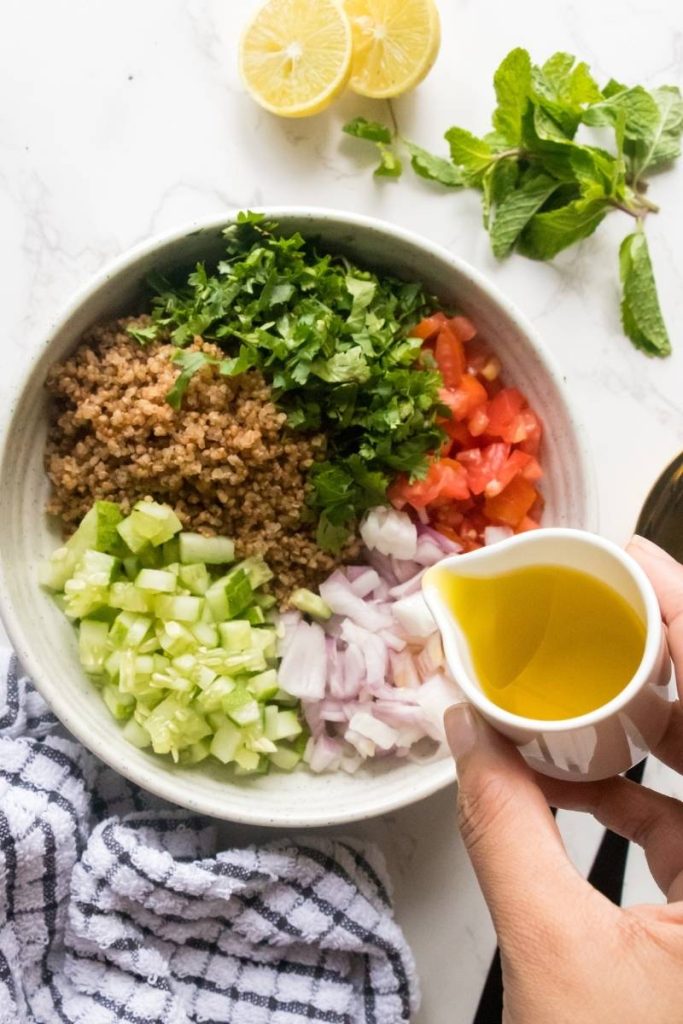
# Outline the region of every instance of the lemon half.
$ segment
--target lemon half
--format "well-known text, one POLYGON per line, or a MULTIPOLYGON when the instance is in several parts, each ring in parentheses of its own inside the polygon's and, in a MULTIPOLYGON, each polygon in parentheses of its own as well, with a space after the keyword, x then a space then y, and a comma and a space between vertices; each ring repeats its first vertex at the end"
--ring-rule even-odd
POLYGON ((327 107, 346 85, 350 74, 352 51, 352 39, 349 21, 337 0, 269 0, 259 10, 245 30, 240 47, 240 71, 246 87, 253 99, 270 112, 287 117, 301 117, 317 113, 327 107))
POLYGON ((426 75, 435 61, 440 45, 440 24, 438 11, 433 0, 346 0, 345 8, 350 20, 353 34, 353 53, 350 86, 355 93, 374 98, 388 98, 400 95, 415 87, 426 75))

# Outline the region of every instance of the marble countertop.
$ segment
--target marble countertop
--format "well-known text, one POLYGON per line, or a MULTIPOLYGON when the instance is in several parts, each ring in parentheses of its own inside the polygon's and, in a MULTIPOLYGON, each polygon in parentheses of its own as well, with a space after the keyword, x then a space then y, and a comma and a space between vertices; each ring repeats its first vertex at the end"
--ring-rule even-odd
MULTIPOLYGON (((668 361, 646 360, 622 338, 618 317, 617 245, 631 227, 617 214, 594 237, 545 266, 515 257, 499 265, 490 253, 475 193, 436 195, 436 189, 409 176, 400 184, 372 180, 368 152, 340 134, 340 125, 353 114, 385 117, 384 105, 345 96, 331 111, 306 121, 280 122, 259 109, 243 94, 236 73, 236 39, 254 0, 53 0, 25 0, 0 12, 0 299, 5 323, 0 397, 40 347, 48 324, 68 297, 110 258, 153 234, 198 217, 259 204, 314 204, 370 213, 429 235, 486 273, 532 320, 561 367, 587 431, 596 464, 603 533, 623 543, 629 536, 646 491, 665 464, 683 447, 683 251, 678 244, 683 214, 682 169, 653 181, 651 195, 666 211, 647 224, 661 296, 675 351, 668 361)), ((444 45, 431 76, 414 94, 395 103, 402 132, 426 146, 438 148, 443 130, 453 122, 477 131, 485 129, 492 106, 491 73, 506 51, 522 42, 539 61, 561 48, 587 59, 597 76, 655 85, 683 80, 683 19, 675 0, 578 0, 541 4, 533 0, 441 0, 444 45)), ((495 943, 491 926, 454 824, 454 790, 449 790, 399 813, 346 830, 376 839, 387 854, 396 889, 397 915, 416 953, 424 994, 419 1024, 470 1024, 495 943)), ((602 833, 594 823, 574 815, 559 815, 571 856, 586 871, 602 833)), ((639 851, 630 856, 625 898, 630 902, 655 896, 639 851)), ((683 796, 683 784, 659 767, 648 766, 646 782, 683 796)))

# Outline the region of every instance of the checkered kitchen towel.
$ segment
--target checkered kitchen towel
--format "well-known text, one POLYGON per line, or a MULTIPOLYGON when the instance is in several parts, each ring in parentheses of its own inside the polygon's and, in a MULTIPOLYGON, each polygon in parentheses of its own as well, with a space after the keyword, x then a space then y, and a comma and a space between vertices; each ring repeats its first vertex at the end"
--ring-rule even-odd
POLYGON ((413 959, 393 918, 384 866, 378 851, 354 843, 307 836, 302 841, 278 840, 260 846, 214 853, 215 835, 210 821, 179 812, 150 798, 111 771, 65 735, 10 653, 0 651, 0 1024, 184 1024, 189 1021, 226 1024, 300 1024, 305 1021, 335 1024, 397 1024, 408 1021, 418 999, 413 959))

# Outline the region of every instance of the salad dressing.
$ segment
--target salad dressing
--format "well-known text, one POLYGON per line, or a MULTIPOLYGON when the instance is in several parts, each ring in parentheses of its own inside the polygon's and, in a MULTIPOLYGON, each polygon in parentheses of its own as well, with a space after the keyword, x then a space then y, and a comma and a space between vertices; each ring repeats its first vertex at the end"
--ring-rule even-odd
POLYGON ((465 577, 443 570, 434 569, 432 578, 467 641, 473 672, 486 696, 501 708, 521 716, 544 720, 566 719, 585 714, 609 702, 630 682, 643 656, 646 628, 630 605, 608 585, 583 572, 557 565, 536 565, 489 577, 465 577))

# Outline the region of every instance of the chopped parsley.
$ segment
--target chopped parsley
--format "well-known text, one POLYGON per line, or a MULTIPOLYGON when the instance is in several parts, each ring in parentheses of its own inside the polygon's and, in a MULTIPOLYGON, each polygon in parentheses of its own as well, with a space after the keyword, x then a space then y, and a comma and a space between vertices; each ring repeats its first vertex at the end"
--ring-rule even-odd
POLYGON ((284 236, 260 214, 244 213, 225 230, 226 254, 212 273, 202 263, 180 284, 154 276, 153 321, 179 349, 175 359, 182 369, 167 400, 178 409, 191 378, 207 362, 217 363, 222 374, 235 375, 258 367, 272 386, 275 400, 286 412, 291 429, 327 434, 327 459, 313 466, 311 506, 318 517, 318 543, 327 550, 339 551, 365 510, 386 501, 387 485, 398 472, 420 477, 426 470, 428 454, 438 448, 444 436, 436 421, 441 377, 435 368, 415 363, 422 343, 408 332, 436 303, 419 285, 361 269, 342 256, 326 254, 299 234, 284 236), (216 360, 202 352, 182 350, 197 336, 218 345, 226 355, 216 360))

